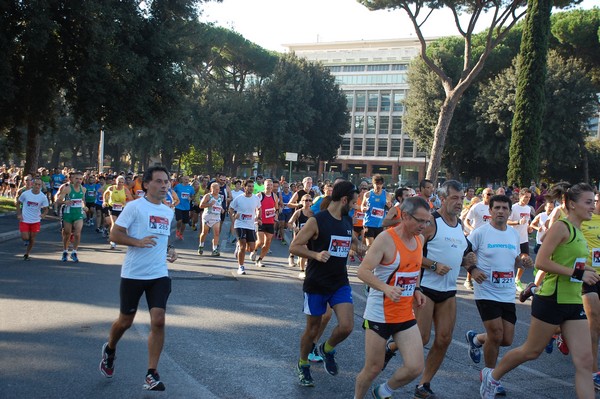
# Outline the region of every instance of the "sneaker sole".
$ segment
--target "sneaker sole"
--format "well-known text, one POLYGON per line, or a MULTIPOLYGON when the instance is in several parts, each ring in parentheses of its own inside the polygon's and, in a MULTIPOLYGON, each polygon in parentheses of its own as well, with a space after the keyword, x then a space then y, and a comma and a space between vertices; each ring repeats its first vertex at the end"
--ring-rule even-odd
POLYGON ((157 384, 152 386, 147 384, 143 384, 143 388, 144 390, 155 391, 165 391, 165 387, 163 383, 161 382, 160 382, 157 384))
POLYGON ((102 367, 105 350, 105 349, 108 345, 108 343, 104 343, 102 347, 101 353, 102 359, 99 365, 99 370, 101 374, 102 375, 107 378, 112 378, 114 373, 114 365, 113 368, 113 374, 109 375, 104 371, 102 367))

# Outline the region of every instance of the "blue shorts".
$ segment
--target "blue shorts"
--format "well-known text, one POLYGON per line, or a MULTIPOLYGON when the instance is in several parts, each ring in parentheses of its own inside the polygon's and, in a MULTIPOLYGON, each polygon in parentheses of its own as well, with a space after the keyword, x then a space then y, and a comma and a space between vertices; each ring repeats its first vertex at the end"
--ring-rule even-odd
POLYGON ((344 285, 333 293, 324 295, 320 294, 313 294, 304 292, 304 299, 303 312, 308 315, 320 316, 326 313, 328 303, 332 308, 336 305, 342 303, 353 303, 352 296, 352 290, 350 285, 344 285))

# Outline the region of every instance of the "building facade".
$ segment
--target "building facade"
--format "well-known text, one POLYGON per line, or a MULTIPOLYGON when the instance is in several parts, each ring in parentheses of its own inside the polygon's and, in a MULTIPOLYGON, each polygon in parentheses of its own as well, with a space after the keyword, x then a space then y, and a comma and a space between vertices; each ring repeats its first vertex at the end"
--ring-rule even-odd
POLYGON ((412 59, 419 55, 420 43, 417 38, 387 40, 296 44, 285 45, 289 51, 305 59, 321 63, 330 70, 346 96, 348 109, 351 117, 351 128, 344 136, 335 161, 329 163, 325 162, 319 166, 319 176, 330 177, 342 174, 354 180, 370 177, 377 172, 386 178, 386 183, 398 183, 402 185, 414 185, 425 176, 427 165, 427 152, 418 148, 403 129, 404 100, 409 88, 407 81, 408 66, 412 59))

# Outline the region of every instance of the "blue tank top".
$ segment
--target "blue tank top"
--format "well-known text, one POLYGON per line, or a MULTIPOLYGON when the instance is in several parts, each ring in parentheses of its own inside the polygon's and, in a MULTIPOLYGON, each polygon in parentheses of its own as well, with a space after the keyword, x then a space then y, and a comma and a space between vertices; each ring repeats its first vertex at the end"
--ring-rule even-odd
POLYGON ((385 207, 387 198, 386 194, 386 190, 382 190, 381 194, 375 194, 374 190, 370 190, 370 195, 368 199, 369 206, 365 213, 364 220, 364 226, 377 228, 382 227, 382 223, 386 213, 385 207))
POLYGON ((286 206, 285 206, 291 199, 293 195, 293 192, 291 191, 287 194, 286 195, 283 191, 279 194, 281 195, 284 206, 282 212, 282 213, 286 214, 290 214, 293 210, 294 209, 289 208, 286 206))

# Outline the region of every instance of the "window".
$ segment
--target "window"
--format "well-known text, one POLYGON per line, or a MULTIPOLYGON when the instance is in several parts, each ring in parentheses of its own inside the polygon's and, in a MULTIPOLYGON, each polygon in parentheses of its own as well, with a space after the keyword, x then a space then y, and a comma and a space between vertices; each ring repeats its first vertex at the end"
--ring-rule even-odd
POLYGON ((377 117, 375 116, 367 116, 367 135, 375 135, 376 131, 376 121, 377 117))
POLYGON ((360 115, 357 115, 353 118, 355 118, 354 129, 354 134, 357 135, 363 135, 364 127, 364 116, 360 115))
POLYGON ((409 139, 405 139, 404 141, 404 145, 402 155, 404 157, 413 157, 413 153, 414 145, 413 141, 409 139))
POLYGON ((375 154, 375 139, 373 138, 367 138, 366 141, 365 156, 374 156, 375 154))
POLYGON ((377 112, 378 108, 378 104, 379 96, 377 92, 369 92, 368 95, 368 112, 377 112))
POLYGON ((343 138, 341 146, 340 155, 342 156, 346 156, 350 155, 350 138, 343 138))
POLYGON ((388 91, 384 91, 386 92, 381 92, 381 112, 389 112, 390 110, 391 96, 390 98, 391 93, 388 91))
POLYGON ((349 66, 344 66, 343 69, 344 72, 364 72, 365 68, 365 66, 363 65, 347 65, 349 66))
POLYGON ((354 97, 354 93, 352 92, 346 92, 347 108, 349 112, 351 112, 353 108, 354 97))
POLYGON ((399 157, 400 153, 401 139, 391 139, 390 154, 391 157, 399 157))
POLYGON ((379 121, 379 135, 382 136, 386 136, 388 135, 389 123, 389 116, 380 116, 379 121))
POLYGON ((394 94, 394 100, 393 111, 403 111, 403 104, 405 96, 405 91, 403 90, 399 90, 401 91, 395 91, 394 94))
POLYGON ((388 71, 390 67, 390 65, 386 64, 384 65, 368 65, 367 67, 367 71, 388 71))
POLYGON ((380 138, 378 139, 377 156, 381 156, 383 157, 387 156, 388 139, 386 138, 380 138))
POLYGON ((355 156, 362 156, 362 151, 363 139, 361 138, 354 138, 354 141, 352 155, 355 156))
POLYGON ((408 69, 408 65, 406 64, 392 64, 391 67, 392 70, 395 71, 403 71, 408 69))
POLYGON ((395 135, 400 135, 402 131, 402 117, 400 116, 393 116, 392 119, 392 134, 395 135))
POLYGON ((355 112, 364 112, 365 110, 366 96, 365 92, 356 92, 355 97, 356 95, 355 106, 355 112))
POLYGON ((334 73, 336 72, 340 72, 342 71, 342 67, 340 66, 329 66, 328 68, 330 72, 334 73))

